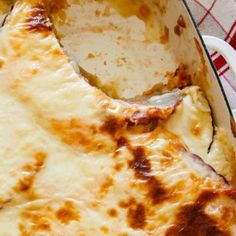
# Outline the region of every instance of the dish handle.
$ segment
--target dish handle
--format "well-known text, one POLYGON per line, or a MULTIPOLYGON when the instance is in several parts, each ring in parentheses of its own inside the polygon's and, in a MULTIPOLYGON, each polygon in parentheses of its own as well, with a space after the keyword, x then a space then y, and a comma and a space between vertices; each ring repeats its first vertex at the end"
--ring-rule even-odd
POLYGON ((235 76, 236 76, 236 63, 235 65, 236 59, 236 52, 233 47, 223 40, 213 36, 208 36, 204 35, 203 38, 206 45, 208 47, 218 52, 224 57, 231 69, 235 76))
MULTIPOLYGON (((216 51, 222 55, 225 59, 230 67, 236 78, 236 52, 233 47, 231 47, 228 43, 223 40, 213 36, 208 36, 204 35, 203 38, 206 45, 208 47, 216 51)), ((233 112, 235 118, 236 120, 236 108, 233 112)))

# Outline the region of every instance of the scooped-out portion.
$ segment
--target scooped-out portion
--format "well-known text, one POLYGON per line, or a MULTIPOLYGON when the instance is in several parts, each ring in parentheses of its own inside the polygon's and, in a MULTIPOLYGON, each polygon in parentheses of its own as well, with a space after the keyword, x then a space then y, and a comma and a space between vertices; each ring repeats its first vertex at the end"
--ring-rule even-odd
POLYGON ((175 72, 179 65, 174 56, 168 48, 169 29, 161 24, 160 13, 157 5, 152 1, 136 1, 130 0, 112 1, 108 0, 100 1, 82 0, 78 1, 74 0, 68 0, 60 9, 56 10, 52 5, 53 1, 49 1, 49 8, 53 24, 61 43, 66 51, 72 55, 81 68, 81 73, 90 81, 92 85, 97 86, 109 95, 115 98, 131 98, 140 95, 154 87, 158 91, 167 84, 170 78, 175 72))

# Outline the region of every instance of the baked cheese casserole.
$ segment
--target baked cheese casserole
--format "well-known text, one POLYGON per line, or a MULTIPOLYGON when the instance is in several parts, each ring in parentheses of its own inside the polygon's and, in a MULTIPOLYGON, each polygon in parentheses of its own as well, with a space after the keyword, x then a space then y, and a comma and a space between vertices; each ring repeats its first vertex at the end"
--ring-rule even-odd
POLYGON ((233 147, 228 140, 226 131, 213 125, 210 107, 199 87, 190 84, 184 73, 184 65, 179 67, 162 92, 154 95, 147 95, 134 99, 116 99, 109 96, 99 88, 92 86, 84 76, 89 74, 77 68, 59 41, 53 23, 49 20, 48 3, 41 0, 18 0, 6 18, 0 32, 0 236, 90 236, 94 235, 131 236, 230 236, 236 235, 235 171, 235 156, 233 147))

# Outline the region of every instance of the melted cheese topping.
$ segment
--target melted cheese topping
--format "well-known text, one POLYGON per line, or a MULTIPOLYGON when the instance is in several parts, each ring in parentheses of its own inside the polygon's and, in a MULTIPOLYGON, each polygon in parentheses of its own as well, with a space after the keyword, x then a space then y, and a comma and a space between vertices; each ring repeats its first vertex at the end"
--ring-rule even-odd
POLYGON ((184 97, 182 104, 178 107, 175 113, 171 117, 165 125, 167 129, 173 132, 182 138, 185 144, 189 147, 190 151, 202 157, 206 156, 209 148, 212 141, 213 135, 213 128, 210 108, 206 100, 201 93, 198 87, 191 86, 181 91, 181 92, 184 97), (176 125, 176 121, 178 121, 178 125, 176 125))
MULTIPOLYGON (((78 76, 55 38, 43 2, 36 0, 19 0, 0 33, 0 58, 2 62, 0 70, 0 163, 0 223, 1 235, 89 235, 130 235, 145 236, 149 235, 172 236, 197 235, 217 235, 228 236, 236 234, 236 205, 234 200, 235 192, 231 186, 198 156, 191 153, 180 138, 165 127, 165 123, 184 102, 177 98, 176 102, 161 107, 150 104, 131 104, 110 98, 78 76)), ((183 100, 190 101, 187 95, 183 100)))
POLYGON ((211 115, 211 111, 207 101, 198 87, 191 86, 186 88, 181 91, 181 94, 184 96, 183 101, 178 107, 175 112, 165 124, 166 128, 180 137, 185 144, 187 149, 201 157, 209 164, 220 174, 226 177, 230 181, 235 181, 236 165, 235 154, 232 145, 228 142, 227 135, 225 131, 214 127, 211 115))

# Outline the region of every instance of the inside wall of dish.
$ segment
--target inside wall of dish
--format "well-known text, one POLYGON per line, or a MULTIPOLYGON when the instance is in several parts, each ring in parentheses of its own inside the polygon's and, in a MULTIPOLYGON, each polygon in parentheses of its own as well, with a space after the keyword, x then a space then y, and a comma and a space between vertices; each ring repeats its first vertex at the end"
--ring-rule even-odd
POLYGON ((164 20, 163 15, 167 13, 168 2, 153 1, 115 0, 111 1, 105 0, 101 1, 89 0, 68 0, 62 4, 60 8, 55 8, 55 2, 49 2, 50 13, 58 37, 65 50, 75 59, 80 68, 81 73, 88 79, 91 84, 101 89, 109 95, 115 98, 131 98, 142 95, 148 91, 161 91, 168 83, 183 62, 176 56, 171 44, 171 39, 172 35, 171 30, 164 20))

